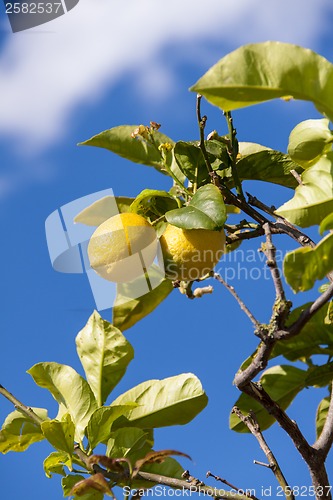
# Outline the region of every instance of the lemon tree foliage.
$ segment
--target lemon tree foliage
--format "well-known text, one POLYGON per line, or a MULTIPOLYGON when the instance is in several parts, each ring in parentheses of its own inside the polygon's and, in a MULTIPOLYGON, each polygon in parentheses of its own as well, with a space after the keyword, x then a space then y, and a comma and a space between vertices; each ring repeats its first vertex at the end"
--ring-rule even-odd
MULTIPOLYGON (((259 341, 257 348, 242 364, 234 379, 234 385, 242 392, 230 414, 230 428, 238 433, 252 432, 262 444, 261 433, 277 422, 292 440, 309 468, 316 498, 331 498, 328 482, 325 461, 333 440, 333 404, 331 400, 333 373, 333 162, 331 122, 333 118, 333 64, 306 48, 284 43, 266 42, 243 46, 223 58, 203 75, 191 89, 197 96, 198 135, 187 141, 170 138, 161 132, 159 123, 116 126, 79 144, 106 149, 132 162, 154 168, 169 178, 169 187, 149 186, 135 197, 107 196, 87 207, 75 216, 75 222, 96 228, 87 247, 91 267, 103 278, 116 284, 116 297, 112 312, 112 325, 94 312, 76 338, 77 351, 82 367, 81 374, 69 366, 54 362, 38 363, 28 371, 38 386, 48 390, 59 405, 55 415, 44 409, 25 406, 1 386, 0 392, 17 407, 4 421, 0 434, 0 452, 23 451, 35 442, 47 440, 52 450, 43 465, 46 476, 61 475, 64 496, 94 500, 114 495, 112 489, 115 485, 147 489, 159 482, 179 488, 190 487, 182 478, 183 467, 173 456, 187 456, 180 450, 155 451, 154 430, 161 427, 186 424, 205 408, 208 398, 195 374, 171 374, 167 379, 142 381, 114 399, 111 393, 120 382, 134 356, 133 349, 122 333, 152 312, 177 289, 188 298, 195 299, 212 292, 211 280, 215 279, 228 287, 252 322, 259 341), (254 237, 267 258, 276 294, 269 323, 259 323, 234 291, 214 269, 223 253, 231 252, 254 237), (313 115, 284 133, 289 137, 288 151, 276 151, 265 145, 248 142, 245 135, 239 142, 231 111, 277 98, 287 101, 292 113, 292 99, 301 99, 314 103, 313 115), (290 405, 300 392, 308 388, 326 391, 313 418, 317 439, 312 447, 288 414, 290 405), (201 116, 200 104, 202 96, 222 110, 226 120, 219 124, 219 130, 206 130, 207 118, 201 116), (270 206, 246 194, 243 181, 270 183, 270 206), (279 270, 276 255, 280 234, 292 238, 295 249, 285 255, 283 269, 279 270), (284 186, 289 200, 277 209, 274 205, 274 185, 284 186), (304 306, 292 307, 292 294, 312 291, 304 300, 304 306), (302 229, 317 225, 311 239, 302 229)), ((267 457, 286 498, 295 498, 273 454, 269 451, 267 457)), ((241 493, 207 490, 215 497, 245 499, 241 493)), ((218 386, 209 396, 219 398, 218 386)))

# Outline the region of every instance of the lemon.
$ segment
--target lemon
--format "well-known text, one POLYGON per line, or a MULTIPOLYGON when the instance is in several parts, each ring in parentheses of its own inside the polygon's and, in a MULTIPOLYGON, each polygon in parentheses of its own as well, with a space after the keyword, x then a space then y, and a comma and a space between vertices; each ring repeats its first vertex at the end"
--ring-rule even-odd
POLYGON ((193 281, 201 278, 212 270, 220 259, 224 251, 225 245, 225 235, 224 231, 216 231, 200 229, 185 230, 169 224, 160 239, 161 250, 163 257, 165 274, 169 279, 176 280, 193 281))
POLYGON ((134 213, 122 213, 114 216, 105 221, 96 229, 91 238, 88 245, 88 255, 91 267, 101 276, 109 281, 120 283, 129 282, 140 276, 142 276, 153 262, 157 252, 157 237, 154 229, 146 219, 141 216, 134 213))

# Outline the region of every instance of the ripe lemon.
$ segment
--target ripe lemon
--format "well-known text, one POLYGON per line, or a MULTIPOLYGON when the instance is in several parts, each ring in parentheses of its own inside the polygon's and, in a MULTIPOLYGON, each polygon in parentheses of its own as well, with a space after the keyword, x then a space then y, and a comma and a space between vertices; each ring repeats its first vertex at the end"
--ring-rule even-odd
POLYGON ((129 282, 140 276, 142 276, 152 263, 156 255, 157 249, 157 237, 154 229, 145 218, 134 213, 124 213, 113 216, 100 225, 93 234, 88 245, 88 254, 91 267, 101 276, 107 280, 119 283, 129 282))
POLYGON ((193 281, 201 278, 212 270, 223 254, 225 247, 225 235, 224 231, 216 231, 200 229, 185 230, 169 224, 160 239, 160 243, 163 256, 165 274, 169 279, 176 280, 193 281))

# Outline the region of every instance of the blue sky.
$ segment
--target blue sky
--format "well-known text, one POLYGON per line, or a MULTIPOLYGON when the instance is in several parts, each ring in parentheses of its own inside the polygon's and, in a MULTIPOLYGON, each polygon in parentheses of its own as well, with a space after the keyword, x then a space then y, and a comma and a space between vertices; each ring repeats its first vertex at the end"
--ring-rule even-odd
MULTIPOLYGON (((198 136, 195 118, 195 96, 187 90, 211 65, 228 52, 243 44, 268 40, 280 40, 307 46, 333 61, 333 8, 330 0, 295 0, 291 2, 252 0, 233 2, 218 0, 183 2, 172 0, 166 3, 147 0, 118 3, 107 0, 82 0, 71 12, 46 25, 21 33, 11 34, 2 4, 0 11, 0 110, 0 207, 2 280, 1 285, 2 309, 0 319, 2 357, 0 382, 27 405, 45 407, 55 414, 55 403, 45 390, 37 388, 25 371, 39 361, 58 361, 80 370, 73 339, 87 321, 94 307, 94 301, 86 276, 54 272, 49 260, 44 225, 49 214, 66 203, 103 189, 112 188, 116 195, 134 196, 146 187, 169 189, 168 180, 150 168, 131 164, 103 150, 75 146, 78 142, 114 125, 148 123, 152 120, 162 123, 162 131, 174 139, 192 140, 198 136)), ((200 378, 210 398, 209 406, 189 426, 164 429, 156 432, 156 449, 175 448, 191 455, 195 462, 183 464, 202 479, 207 469, 244 488, 256 488, 259 497, 261 486, 276 485, 269 470, 252 465, 253 459, 265 460, 254 438, 233 433, 227 429, 229 412, 238 395, 232 383, 234 373, 256 344, 250 324, 228 293, 214 284, 215 293, 194 302, 175 292, 151 315, 125 334, 135 349, 135 357, 114 396, 147 379, 162 378, 189 371, 200 378)), ((239 140, 258 142, 285 152, 290 131, 299 120, 318 116, 310 104, 278 101, 234 113, 239 140)), ((32 446, 25 454, 10 454, 0 457, 1 490, 4 498, 60 499, 62 494, 58 477, 47 479, 42 471, 42 461, 51 451, 45 443, 32 446)), ((305 466, 280 429, 275 427, 266 434, 290 482, 300 486, 310 484, 305 466)), ((245 269, 239 280, 232 283, 261 321, 268 318, 273 296, 271 282, 245 279, 245 269)), ((309 438, 314 439, 314 411, 323 395, 322 391, 307 391, 290 406, 290 414, 309 438)), ((249 184, 248 189, 268 203, 280 204, 291 196, 289 190, 249 184)), ((225 133, 225 126, 219 111, 203 103, 203 111, 209 115, 207 128, 225 133)), ((1 421, 12 409, 8 401, 0 400, 1 421)), ((311 296, 293 296, 290 290, 289 295, 296 305, 306 302, 311 296)), ((292 249, 292 243, 282 238, 278 242, 284 250, 292 249)), ((260 242, 252 242, 245 249, 256 249, 260 242)), ((110 311, 103 311, 103 317, 110 319, 110 311)))

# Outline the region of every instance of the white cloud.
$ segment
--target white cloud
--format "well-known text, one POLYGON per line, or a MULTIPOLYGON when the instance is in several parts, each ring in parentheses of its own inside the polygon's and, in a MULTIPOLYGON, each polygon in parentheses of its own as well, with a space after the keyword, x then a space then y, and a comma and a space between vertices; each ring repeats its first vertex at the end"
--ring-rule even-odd
POLYGON ((50 23, 35 29, 7 36, 0 59, 0 92, 1 98, 0 135, 13 137, 23 145, 47 147, 65 133, 74 109, 103 94, 130 71, 135 71, 137 85, 148 90, 153 90, 155 99, 172 91, 174 83, 172 60, 194 61, 212 45, 228 47, 268 39, 277 39, 315 47, 325 28, 328 10, 332 9, 331 0, 294 0, 287 3, 280 0, 239 0, 232 2, 225 0, 190 1, 172 0, 165 2, 154 0, 129 0, 125 2, 114 2, 110 0, 81 0, 77 7, 65 15, 50 23), (161 60, 161 51, 169 47, 177 47, 168 63, 161 60))

